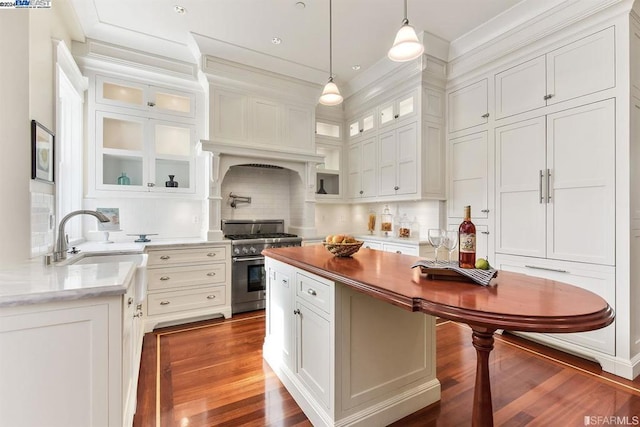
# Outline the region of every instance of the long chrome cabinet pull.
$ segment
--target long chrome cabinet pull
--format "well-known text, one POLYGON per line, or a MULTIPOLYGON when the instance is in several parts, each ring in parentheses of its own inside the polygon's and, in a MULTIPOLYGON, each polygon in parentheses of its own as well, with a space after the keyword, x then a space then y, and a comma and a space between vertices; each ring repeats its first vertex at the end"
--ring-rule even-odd
POLYGON ((544 203, 543 188, 543 176, 544 178, 543 170, 539 170, 539 202, 540 204, 544 203))
POLYGON ((550 184, 551 174, 550 169, 547 169, 546 191, 547 195, 547 203, 551 203, 550 184))
POLYGON ((569 273, 569 271, 561 269, 557 269, 545 267, 536 266, 532 265, 525 265, 526 269, 527 268, 542 270, 556 272, 565 273, 569 273))

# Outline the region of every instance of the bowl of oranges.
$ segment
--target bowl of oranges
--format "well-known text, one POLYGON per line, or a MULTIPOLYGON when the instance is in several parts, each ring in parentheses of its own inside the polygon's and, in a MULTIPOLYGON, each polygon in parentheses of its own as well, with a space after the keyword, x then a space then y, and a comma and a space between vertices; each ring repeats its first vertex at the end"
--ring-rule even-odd
POLYGON ((323 244, 327 250, 337 257, 349 257, 358 252, 364 241, 359 241, 350 235, 342 234, 337 234, 335 235, 328 235, 323 243, 323 244))

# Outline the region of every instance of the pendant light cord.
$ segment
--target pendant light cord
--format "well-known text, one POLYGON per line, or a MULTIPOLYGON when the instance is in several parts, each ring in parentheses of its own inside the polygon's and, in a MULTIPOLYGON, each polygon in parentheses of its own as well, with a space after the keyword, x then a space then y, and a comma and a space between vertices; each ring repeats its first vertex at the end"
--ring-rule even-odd
POLYGON ((330 74, 329 81, 333 81, 332 66, 332 0, 329 0, 329 8, 330 20, 329 29, 330 55, 330 74))
POLYGON ((408 18, 408 0, 404 0, 404 16, 403 25, 405 25, 409 23, 408 18))

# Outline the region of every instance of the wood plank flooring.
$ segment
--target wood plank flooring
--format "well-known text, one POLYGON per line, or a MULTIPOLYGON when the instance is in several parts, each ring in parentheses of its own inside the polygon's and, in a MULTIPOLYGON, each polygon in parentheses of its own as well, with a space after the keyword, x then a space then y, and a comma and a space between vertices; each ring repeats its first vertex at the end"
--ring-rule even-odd
MULTIPOLYGON (((259 311, 236 316, 229 320, 217 320, 158 330, 145 335, 138 393, 138 405, 133 427, 278 426, 311 426, 309 422, 270 368, 262 359, 261 350, 265 332, 264 312, 259 311)), ((630 381, 602 372, 597 364, 541 346, 511 335, 497 336, 490 362, 495 426, 563 426, 608 425, 640 425, 640 378, 630 381)), ((470 426, 475 370, 475 351, 471 344, 469 327, 446 321, 437 325, 437 373, 442 385, 442 400, 394 423, 394 427, 413 426, 470 426)))

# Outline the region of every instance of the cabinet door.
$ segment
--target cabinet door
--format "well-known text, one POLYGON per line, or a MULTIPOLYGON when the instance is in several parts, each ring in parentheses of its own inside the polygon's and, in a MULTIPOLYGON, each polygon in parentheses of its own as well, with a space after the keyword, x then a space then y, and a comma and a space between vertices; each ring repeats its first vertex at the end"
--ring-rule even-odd
POLYGON ((248 142, 249 131, 249 100, 247 95, 239 93, 214 88, 212 99, 212 128, 210 132, 212 139, 219 140, 248 142))
POLYGON ((551 258, 613 265, 615 261, 615 100, 611 99, 555 113, 547 117, 547 166, 549 173, 549 188, 547 210, 547 257, 551 258))
POLYGON ((373 241, 365 240, 363 240, 363 247, 365 248, 377 250, 382 250, 382 243, 373 241))
POLYGON ((139 110, 148 110, 149 106, 147 104, 148 94, 147 85, 103 76, 96 76, 96 103, 118 107, 122 107, 131 108, 139 110))
POLYGON ((417 102, 418 98, 415 91, 412 92, 399 97, 385 104, 382 104, 378 109, 378 120, 380 128, 382 128, 393 125, 401 120, 406 119, 416 114, 417 108, 417 102))
POLYGON ((269 274, 267 306, 269 323, 267 332, 270 342, 281 351, 280 357, 289 368, 294 369, 294 344, 293 309, 293 284, 290 280, 290 271, 281 271, 277 268, 273 267, 269 267, 269 274))
POLYGON ((153 191, 189 192, 195 185, 195 127, 187 124, 152 120, 149 124, 151 133, 150 137, 153 142, 148 154, 149 158, 149 175, 147 182, 155 184, 149 188, 153 191), (174 187, 167 187, 167 183, 171 180, 174 187))
POLYGON ((377 194, 376 174, 377 168, 376 138, 375 137, 362 141, 362 197, 375 197, 377 194))
POLYGON ((540 257, 544 257, 546 253, 545 231, 546 227, 546 208, 543 184, 546 178, 545 166, 546 158, 546 147, 545 116, 496 128, 495 132, 496 158, 496 252, 540 257))
POLYGON ((281 108, 280 104, 268 100, 258 99, 251 99, 250 104, 250 130, 249 135, 252 142, 256 142, 270 144, 282 144, 281 135, 281 125, 282 121, 281 116, 281 108))
POLYGON ((147 103, 153 111, 159 114, 167 114, 172 116, 195 117, 196 109, 195 95, 193 94, 155 86, 149 86, 149 100, 147 103))
POLYGON ((541 56, 499 73, 495 77, 495 86, 496 118, 498 119, 539 108, 546 106, 546 63, 545 56, 541 56))
POLYGON ((296 333, 297 343, 296 373, 307 388, 326 408, 331 408, 331 392, 330 388, 333 376, 332 365, 334 344, 331 338, 331 322, 310 305, 298 301, 296 305, 297 313, 296 333))
POLYGON ((362 196, 362 143, 351 143, 348 148, 348 198, 358 198, 362 196))
POLYGON ((445 175, 446 155, 445 140, 443 124, 423 121, 422 140, 422 161, 421 172, 416 171, 417 175, 422 175, 422 195, 431 198, 446 199, 446 182, 445 175))
POLYGON ((449 103, 448 111, 449 125, 449 132, 454 132, 487 123, 489 114, 488 111, 488 89, 487 78, 462 88, 450 93, 448 97, 449 103))
POLYGON ((396 170, 397 177, 396 181, 397 183, 396 194, 415 194, 417 191, 417 159, 419 154, 417 148, 418 143, 417 138, 417 125, 415 122, 408 125, 398 128, 396 132, 397 148, 397 165, 396 170))
POLYGON ((450 177, 449 186, 448 217, 463 218, 464 206, 471 205, 473 218, 487 218, 488 212, 488 140, 486 131, 450 140, 449 145, 450 177))
POLYGON ((298 149, 312 150, 314 133, 313 132, 313 113, 311 109, 292 105, 284 105, 285 118, 284 121, 285 125, 284 134, 284 145, 298 149))
POLYGON ((379 154, 378 178, 379 182, 379 195, 395 195, 396 179, 397 157, 397 148, 396 131, 390 131, 380 135, 378 140, 379 154))
POLYGON ((550 97, 547 104, 553 104, 580 96, 610 88, 615 86, 615 57, 614 28, 611 27, 553 51, 547 54, 547 93, 550 97))
POLYGON ((419 256, 419 249, 417 245, 412 246, 386 243, 383 243, 383 251, 414 256, 419 256))

